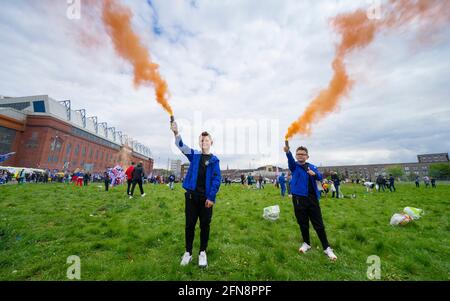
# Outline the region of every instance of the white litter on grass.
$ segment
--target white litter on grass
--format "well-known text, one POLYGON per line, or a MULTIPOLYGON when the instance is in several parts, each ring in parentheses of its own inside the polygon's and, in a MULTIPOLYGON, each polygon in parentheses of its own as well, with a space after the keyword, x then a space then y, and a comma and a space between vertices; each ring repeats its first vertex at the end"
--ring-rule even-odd
POLYGON ((410 222, 412 219, 409 215, 405 214, 400 214, 396 213, 391 217, 390 224, 393 225, 404 225, 410 222))
POLYGON ((273 221, 277 220, 279 218, 280 210, 279 206, 277 205, 273 205, 275 206, 272 206, 264 208, 263 213, 263 218, 273 221))
POLYGON ((411 207, 405 207, 403 211, 403 212, 407 214, 414 220, 420 219, 424 214, 424 213, 423 209, 411 207))
POLYGON ((411 207, 405 207, 402 213, 397 213, 392 216, 390 222, 391 225, 405 225, 411 221, 420 219, 423 215, 424 213, 423 209, 411 207))

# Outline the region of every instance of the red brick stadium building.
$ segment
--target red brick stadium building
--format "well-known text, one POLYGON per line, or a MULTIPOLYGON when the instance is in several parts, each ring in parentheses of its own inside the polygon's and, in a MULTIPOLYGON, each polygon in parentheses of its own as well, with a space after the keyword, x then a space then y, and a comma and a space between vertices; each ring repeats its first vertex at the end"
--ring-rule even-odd
POLYGON ((77 168, 94 173, 103 172, 106 168, 121 165, 124 169, 129 165, 130 161, 143 162, 145 171, 147 175, 153 171, 153 161, 149 148, 125 135, 113 127, 108 127, 107 122, 99 123, 96 116, 86 117, 86 110, 72 110, 70 100, 58 102, 45 95, 18 97, 18 98, 0 97, 0 154, 15 152, 16 154, 0 165, 46 169, 61 171, 73 171, 77 168))

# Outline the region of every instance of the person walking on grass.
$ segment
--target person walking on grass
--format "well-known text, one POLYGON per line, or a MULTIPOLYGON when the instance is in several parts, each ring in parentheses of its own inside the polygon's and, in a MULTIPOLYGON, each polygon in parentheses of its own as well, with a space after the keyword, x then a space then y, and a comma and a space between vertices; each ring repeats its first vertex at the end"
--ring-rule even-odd
POLYGON ((336 194, 336 198, 339 198, 340 196, 340 180, 338 174, 335 172, 333 172, 331 176, 331 181, 332 179, 335 189, 336 190, 332 192, 332 198, 334 198, 336 194))
POLYGON ((19 181, 18 179, 18 184, 22 184, 25 183, 25 176, 26 174, 25 169, 22 169, 19 174, 18 177, 19 181))
POLYGON ((109 189, 110 179, 108 171, 105 171, 104 173, 104 177, 105 191, 108 191, 109 189))
POLYGON ((395 179, 391 173, 389 176, 389 188, 391 192, 394 191, 394 192, 396 191, 395 184, 395 179))
POLYGON ((284 198, 286 191, 286 183, 285 174, 282 172, 278 179, 278 181, 281 191, 281 196, 284 198))
POLYGON ((316 181, 322 181, 323 178, 317 167, 312 164, 307 162, 309 156, 307 147, 299 146, 296 151, 296 161, 290 151, 289 146, 286 145, 284 148, 288 161, 289 170, 292 172, 291 190, 295 216, 300 227, 301 234, 303 239, 303 243, 299 250, 300 253, 305 253, 311 249, 309 231, 309 222, 310 220, 321 242, 325 254, 333 261, 338 259, 331 248, 327 239, 319 202, 320 198, 320 194, 317 188, 316 181))
POLYGON ((170 175, 168 181, 169 179, 169 186, 172 191, 174 189, 175 175, 172 174, 170 175))
POLYGON ((133 180, 133 171, 135 167, 135 162, 131 162, 131 164, 127 169, 125 173, 127 178, 127 195, 130 196, 130 190, 133 180))
POLYGON ((241 182, 241 185, 244 186, 245 184, 245 178, 244 174, 241 174, 240 178, 241 182))
POLYGON ((418 174, 415 179, 415 182, 416 188, 420 188, 419 187, 420 180, 418 174))
POLYGON ((292 175, 291 174, 289 170, 287 177, 286 182, 287 193, 290 198, 292 196, 290 187, 290 183, 292 179, 292 175))
POLYGON ((83 176, 83 182, 84 186, 88 186, 88 183, 90 179, 90 175, 87 171, 83 176))
POLYGON ((385 192, 385 191, 383 183, 383 178, 381 174, 379 175, 378 176, 376 180, 377 186, 378 184, 377 189, 377 190, 379 193, 382 188, 383 192, 385 192))
POLYGON ((210 224, 212 219, 213 207, 216 201, 216 194, 218 193, 221 183, 221 174, 220 170, 219 159, 209 151, 213 144, 213 140, 210 134, 206 132, 201 133, 199 137, 199 144, 201 151, 194 150, 184 144, 179 134, 176 122, 171 122, 171 129, 174 133, 176 145, 189 161, 190 165, 183 183, 183 187, 186 191, 185 196, 185 252, 182 257, 180 265, 185 266, 192 261, 192 254, 195 229, 198 218, 200 221, 200 235, 199 266, 204 268, 208 265, 206 253, 209 239, 210 229, 210 224))
POLYGON ((145 197, 146 194, 144 193, 143 186, 143 178, 145 174, 144 172, 143 163, 141 160, 133 170, 132 175, 132 177, 133 181, 131 191, 129 198, 131 199, 133 198, 134 190, 137 184, 138 184, 140 190, 141 196, 141 197, 145 197))
POLYGON ((432 176, 430 181, 431 181, 432 188, 436 188, 436 179, 433 177, 432 176))

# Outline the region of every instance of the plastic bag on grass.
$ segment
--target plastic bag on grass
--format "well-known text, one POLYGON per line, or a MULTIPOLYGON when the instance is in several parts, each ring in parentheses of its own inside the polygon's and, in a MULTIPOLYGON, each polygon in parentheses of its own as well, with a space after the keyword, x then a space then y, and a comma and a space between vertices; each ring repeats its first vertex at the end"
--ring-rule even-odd
POLYGON ((396 213, 391 217, 390 224, 393 225, 404 225, 410 222, 413 219, 407 214, 400 214, 396 213))
POLYGON ((424 213, 423 209, 410 207, 405 207, 403 211, 405 213, 411 217, 414 220, 420 219, 423 215, 424 213))
POLYGON ((277 205, 273 205, 275 206, 272 206, 264 208, 263 213, 263 218, 273 221, 277 220, 279 218, 280 210, 279 206, 277 205))

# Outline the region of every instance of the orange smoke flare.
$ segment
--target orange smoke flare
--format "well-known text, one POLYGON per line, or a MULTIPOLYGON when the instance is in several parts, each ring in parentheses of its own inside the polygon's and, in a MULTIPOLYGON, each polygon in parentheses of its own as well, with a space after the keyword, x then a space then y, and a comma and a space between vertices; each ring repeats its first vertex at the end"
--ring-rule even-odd
POLYGON ((165 80, 161 76, 159 72, 159 65, 151 61, 150 54, 141 41, 139 37, 132 28, 130 21, 133 15, 130 9, 114 0, 103 0, 102 15, 102 20, 113 43, 116 51, 120 56, 131 63, 134 69, 134 82, 135 86, 151 83, 155 87, 156 101, 172 116, 173 112, 171 107, 168 102, 168 86, 165 80))
POLYGON ((430 0, 391 0, 380 8, 383 15, 380 20, 370 20, 367 16, 366 11, 360 9, 352 13, 339 15, 332 19, 331 23, 336 31, 341 35, 341 40, 336 49, 335 57, 332 64, 334 74, 327 88, 320 91, 318 96, 313 99, 300 117, 290 125, 284 139, 287 140, 298 133, 310 136, 312 124, 320 120, 330 113, 336 110, 343 97, 347 95, 351 88, 353 82, 350 79, 346 71, 345 64, 345 56, 357 48, 363 48, 369 45, 374 39, 376 33, 383 29, 394 29, 410 22, 417 22, 421 30, 432 30, 443 24, 450 23, 450 1, 430 0))

